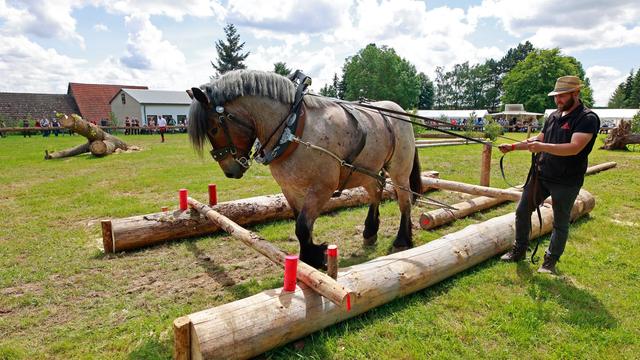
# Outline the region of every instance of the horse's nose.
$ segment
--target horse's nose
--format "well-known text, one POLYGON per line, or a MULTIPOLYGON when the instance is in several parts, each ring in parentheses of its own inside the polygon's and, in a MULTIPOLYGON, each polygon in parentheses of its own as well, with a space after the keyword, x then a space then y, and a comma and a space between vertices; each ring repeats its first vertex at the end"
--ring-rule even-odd
POLYGON ((239 179, 242 178, 243 174, 244 173, 242 173, 224 172, 225 176, 229 178, 235 179, 239 179))

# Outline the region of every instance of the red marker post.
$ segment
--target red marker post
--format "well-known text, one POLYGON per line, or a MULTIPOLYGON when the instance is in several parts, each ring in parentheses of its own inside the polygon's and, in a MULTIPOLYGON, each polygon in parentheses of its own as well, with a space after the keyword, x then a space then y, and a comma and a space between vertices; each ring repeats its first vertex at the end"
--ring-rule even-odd
POLYGON ((209 199, 209 206, 213 206, 217 204, 217 193, 216 184, 210 184, 208 185, 209 199))
POLYGON ((180 189, 179 192, 179 204, 180 210, 184 211, 188 209, 188 204, 187 199, 188 193, 187 189, 180 189))
POLYGON ((333 278, 333 279, 337 279, 338 265, 338 249, 337 245, 328 245, 327 252, 327 275, 333 278))
POLYGON ((287 255, 285 259, 284 282, 283 291, 295 291, 296 287, 297 275, 298 255, 287 255))

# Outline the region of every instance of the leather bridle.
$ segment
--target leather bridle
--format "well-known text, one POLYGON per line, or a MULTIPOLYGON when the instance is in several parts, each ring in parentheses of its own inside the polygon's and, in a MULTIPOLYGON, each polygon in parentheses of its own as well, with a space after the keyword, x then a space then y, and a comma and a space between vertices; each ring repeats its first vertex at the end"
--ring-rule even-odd
MULTIPOLYGON (((232 122, 250 131, 249 136, 251 139, 256 133, 255 127, 246 123, 235 116, 227 112, 223 106, 219 105, 215 106, 215 114, 210 115, 209 118, 217 118, 218 123, 207 131, 207 136, 212 146, 210 153, 214 160, 219 162, 227 156, 232 156, 235 162, 236 162, 243 167, 245 171, 251 166, 251 157, 250 155, 251 145, 249 145, 249 149, 239 149, 242 150, 246 150, 246 156, 244 156, 238 151, 239 147, 234 143, 228 127, 228 123, 232 122), (215 136, 219 128, 222 129, 227 145, 216 148, 215 140, 215 136)), ((214 110, 212 109, 207 109, 208 113, 214 110)))

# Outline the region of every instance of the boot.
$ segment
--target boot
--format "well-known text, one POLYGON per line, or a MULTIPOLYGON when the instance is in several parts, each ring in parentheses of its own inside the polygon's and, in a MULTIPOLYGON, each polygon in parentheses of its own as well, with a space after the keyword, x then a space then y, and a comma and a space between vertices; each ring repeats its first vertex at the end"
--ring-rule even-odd
POLYGON ((558 260, 553 256, 549 254, 545 253, 544 258, 543 264, 541 266, 538 270, 538 273, 553 274, 557 274, 556 268, 556 264, 558 260))
POLYGON ((525 259, 526 255, 526 251, 528 247, 528 244, 523 244, 515 243, 511 250, 503 255, 500 259, 503 261, 508 262, 517 262, 525 259))

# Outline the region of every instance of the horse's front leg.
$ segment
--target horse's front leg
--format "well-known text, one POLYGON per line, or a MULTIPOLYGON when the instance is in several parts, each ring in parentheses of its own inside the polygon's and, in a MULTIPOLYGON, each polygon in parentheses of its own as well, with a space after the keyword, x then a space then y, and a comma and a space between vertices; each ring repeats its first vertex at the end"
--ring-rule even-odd
POLYGON ((382 192, 376 181, 374 181, 364 186, 369 196, 370 202, 369 210, 365 221, 363 235, 363 246, 373 246, 377 241, 377 235, 380 223, 379 214, 379 205, 381 200, 382 192))
POLYGON ((317 269, 326 268, 326 254, 327 244, 325 243, 318 245, 314 244, 312 235, 314 222, 318 217, 322 208, 326 202, 330 199, 332 192, 331 187, 324 190, 310 190, 305 197, 302 208, 296 220, 295 232, 300 244, 300 260, 317 269))

